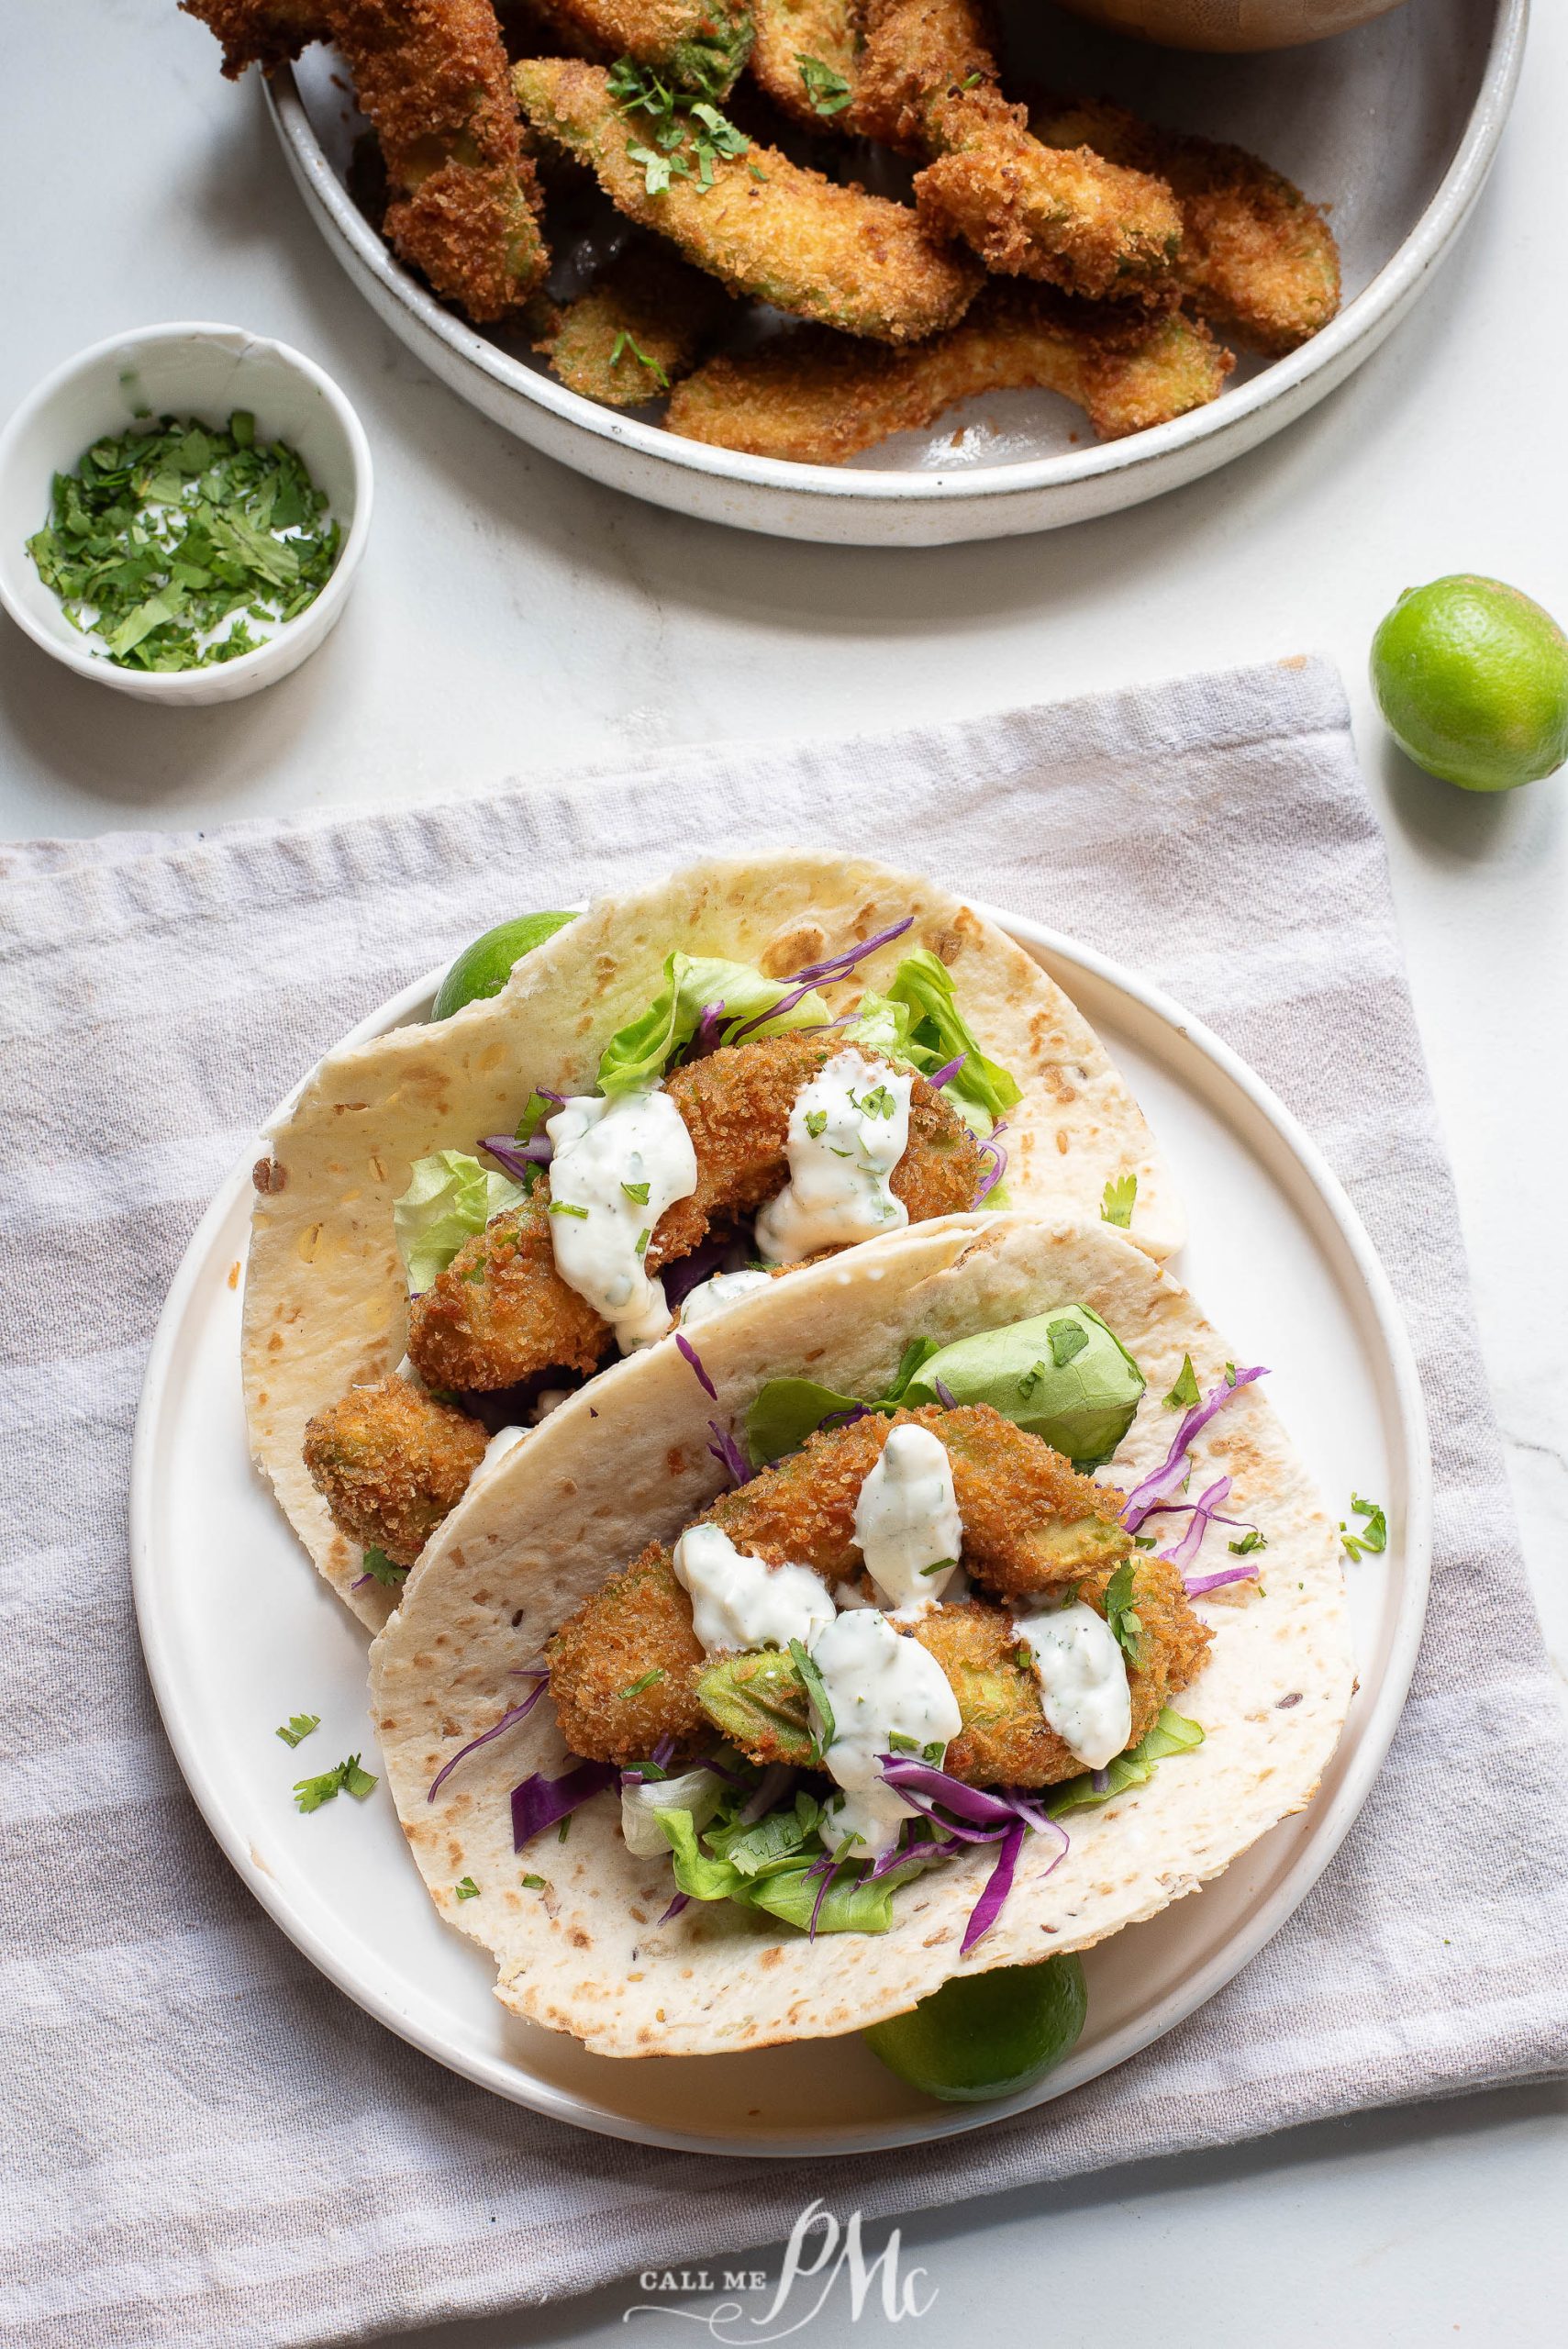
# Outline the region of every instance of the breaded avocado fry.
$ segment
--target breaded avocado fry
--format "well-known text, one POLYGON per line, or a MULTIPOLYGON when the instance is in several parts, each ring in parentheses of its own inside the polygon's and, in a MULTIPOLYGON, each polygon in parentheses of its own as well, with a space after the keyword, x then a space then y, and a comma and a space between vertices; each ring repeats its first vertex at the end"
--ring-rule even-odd
POLYGON ((555 1634, 546 1647, 551 1694, 562 1736, 573 1753, 584 1758, 613 1762, 623 1767, 650 1755, 666 1740, 673 1742, 678 1758, 688 1758, 713 1740, 694 1692, 695 1678, 705 1654, 692 1627, 691 1602, 674 1576, 670 1552, 653 1542, 627 1571, 596 1592, 555 1634))
POLYGON ((303 1448, 306 1464, 340 1531, 365 1548, 379 1547, 394 1565, 411 1567, 428 1539, 462 1497, 487 1447, 484 1428, 470 1416, 395 1375, 350 1392, 307 1422, 303 1448))
POLYGON ((750 62, 751 75, 781 112, 807 129, 845 131, 857 78, 860 42, 854 12, 848 0, 754 0, 755 37, 750 62))
POLYGON ((1029 132, 1025 108, 1009 105, 1001 92, 986 17, 978 0, 864 0, 865 44, 847 126, 930 161, 916 181, 917 202, 935 228, 967 239, 993 272, 1040 279, 1095 298, 1166 302, 1182 232, 1181 215, 1169 189, 1156 177, 1107 161, 1086 148, 1068 151, 1044 146, 1029 132))
POLYGON ((532 0, 538 15, 579 43, 610 58, 625 56, 655 69, 672 83, 716 100, 728 94, 745 63, 752 44, 752 14, 745 0, 532 0))
POLYGON ((710 106, 683 101, 651 78, 621 65, 612 73, 573 61, 531 59, 514 68, 514 87, 529 123, 590 166, 604 191, 626 216, 669 237, 686 259, 740 294, 755 296, 810 320, 890 344, 917 340, 956 324, 978 288, 981 274, 973 261, 928 229, 909 208, 828 181, 766 147, 751 145, 710 106))
POLYGON ((1178 273, 1187 306, 1258 351, 1277 356, 1300 345, 1333 318, 1340 302, 1340 264, 1335 240, 1322 211, 1280 173, 1240 148, 1159 129, 1106 101, 1054 106, 1031 116, 1031 130, 1051 148, 1089 148, 1112 161, 1158 174, 1168 182, 1183 213, 1184 233, 1178 273))
POLYGON ((944 336, 893 355, 807 328, 746 355, 714 358, 675 390, 666 421, 671 431, 711 443, 804 463, 838 463, 901 430, 927 428, 948 407, 982 392, 1038 387, 1060 393, 1084 409, 1100 440, 1115 439, 1171 419, 1217 397, 1234 362, 1202 325, 1175 311, 1151 321, 1090 316, 1035 287, 997 285, 986 289, 960 325, 944 336))
POLYGON ((616 259, 581 298, 566 306, 547 336, 534 346, 550 356, 552 373, 572 390, 611 407, 634 407, 662 395, 695 366, 730 306, 723 288, 711 277, 689 266, 660 240, 640 239, 616 259))
POLYGON ((352 80, 360 106, 376 130, 390 187, 383 231, 399 256, 420 270, 436 290, 480 323, 499 319, 524 302, 542 280, 550 261, 538 218, 538 191, 531 164, 522 153, 500 31, 490 0, 181 0, 181 6, 207 25, 224 45, 224 74, 235 79, 252 62, 268 72, 317 40, 335 40, 352 80))

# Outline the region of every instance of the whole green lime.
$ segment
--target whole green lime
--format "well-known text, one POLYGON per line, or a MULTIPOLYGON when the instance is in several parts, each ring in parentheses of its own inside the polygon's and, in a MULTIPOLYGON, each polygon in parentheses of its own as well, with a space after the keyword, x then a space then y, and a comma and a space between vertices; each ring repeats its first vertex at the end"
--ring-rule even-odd
POLYGON ((440 985, 431 1012, 432 1020, 445 1019, 468 1003, 498 994, 516 963, 574 918, 571 912, 540 911, 514 918, 493 927, 471 943, 451 964, 440 985))
POLYGON ((1376 630, 1370 659, 1373 687, 1384 717, 1400 746, 1422 768, 1465 789, 1490 792, 1511 789, 1551 774, 1568 761, 1568 637, 1547 612, 1518 590, 1487 577, 1458 573, 1405 592, 1376 630))
POLYGON ((1080 2037, 1087 2012, 1087 1993, 1080 1959, 1069 1952, 1033 1965, 951 1978, 909 2011, 867 2029, 862 2036, 879 2059, 901 2079, 933 2098, 962 2103, 1008 2096, 1030 2084, 1066 2057, 1080 2037))

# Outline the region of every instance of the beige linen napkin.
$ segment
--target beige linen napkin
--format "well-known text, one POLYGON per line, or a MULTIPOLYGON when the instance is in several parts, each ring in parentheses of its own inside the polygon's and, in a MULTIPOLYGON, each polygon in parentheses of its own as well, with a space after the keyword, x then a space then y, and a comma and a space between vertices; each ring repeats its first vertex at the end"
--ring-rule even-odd
POLYGON ((678 751, 630 774, 373 817, 0 852, 0 1419, 6 1458, 0 1980, 1 2336, 39 2349, 302 2344, 571 2292, 637 2267, 717 2256, 784 2234, 812 2195, 876 2217, 1351 2110, 1540 2075, 1561 2063, 1568 2031, 1562 1730, 1525 1585, 1473 1329, 1451 1188, 1403 977, 1380 836, 1356 771, 1339 682, 1322 664, 1287 664, 871 740, 678 751), (879 852, 1129 959, 1211 1021, 1306 1119, 1356 1198, 1403 1301, 1425 1375, 1436 1449, 1438 1545, 1432 1617, 1396 1746, 1354 1831, 1291 1923, 1211 2003, 1139 2058, 1057 2105, 910 2155, 783 2165, 665 2154, 573 2132, 472 2088, 384 2032, 318 1976, 249 1898, 205 1832, 165 1745, 141 1668, 126 1575, 126 1485, 138 1385, 162 1296, 203 1206, 273 1101, 355 1019, 492 921, 524 906, 561 903, 717 847, 807 841, 879 852))

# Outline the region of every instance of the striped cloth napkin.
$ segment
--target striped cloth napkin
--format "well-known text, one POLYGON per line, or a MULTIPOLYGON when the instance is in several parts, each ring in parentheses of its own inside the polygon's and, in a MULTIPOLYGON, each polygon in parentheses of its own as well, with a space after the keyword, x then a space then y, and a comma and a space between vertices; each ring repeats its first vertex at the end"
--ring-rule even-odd
POLYGON ((379 816, 0 852, 4 1118, 0 1122, 6 1543, 0 2086, 5 2112, 0 2336, 41 2349, 313 2343, 572 2292, 638 2267, 713 2258, 784 2235, 813 2195, 873 2218, 1340 2113, 1547 2073, 1568 2044, 1568 1879, 1561 1798, 1562 1727, 1533 1622, 1469 1311, 1453 1197, 1401 969, 1380 834, 1360 782, 1333 672, 1302 662, 873 740, 680 751, 636 774, 379 816), (165 1745, 140 1664, 126 1575, 126 1487, 138 1384, 161 1298, 204 1204, 273 1101, 353 1020, 497 917, 659 871, 716 846, 828 840, 886 854, 1133 960, 1218 1028, 1306 1119, 1355 1197, 1402 1299, 1424 1371, 1436 1447, 1438 1551, 1431 1620, 1400 1734, 1356 1829, 1290 1924, 1212 2002, 1137 2059, 1057 2105, 907 2155, 783 2165, 660 2153, 575 2132, 473 2089, 387 2034, 315 1973, 247 1896, 205 1832, 165 1745))

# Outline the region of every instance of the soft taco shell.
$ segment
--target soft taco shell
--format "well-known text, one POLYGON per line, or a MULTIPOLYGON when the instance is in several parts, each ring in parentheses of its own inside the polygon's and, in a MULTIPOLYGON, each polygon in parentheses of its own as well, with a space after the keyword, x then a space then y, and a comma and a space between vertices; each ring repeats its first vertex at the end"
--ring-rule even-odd
POLYGON ((432 1804, 427 1792, 443 1764, 520 1700, 517 1676, 565 1616, 655 1536, 670 1540, 724 1481, 707 1450, 709 1419, 736 1425, 768 1376, 806 1374, 848 1392, 880 1392, 912 1335, 948 1340, 1075 1301, 1091 1305, 1129 1347, 1149 1382, 1138 1417, 1106 1476, 1130 1484, 1163 1457, 1175 1422, 1161 1403, 1189 1353, 1205 1388, 1223 1376, 1228 1350, 1182 1286, 1106 1226, 1051 1226, 1012 1214, 977 1223, 949 1218, 805 1271, 702 1327, 701 1353, 717 1403, 669 1346, 622 1364, 552 1416, 465 1501, 432 1540, 373 1652, 373 1700, 390 1786, 414 1854, 441 1913, 493 1953, 504 2004, 607 2055, 716 2054, 851 2032, 906 2009, 950 1976, 1086 1947, 1195 1889, 1312 1795, 1341 1728, 1351 1687, 1339 1541, 1276 1417, 1257 1386, 1245 1386, 1196 1439, 1194 1489, 1222 1470, 1235 1479, 1229 1513, 1257 1520, 1267 1537, 1261 1590, 1196 1601, 1216 1631, 1208 1665, 1175 1705, 1205 1729, 1204 1744, 1161 1765, 1148 1785, 1069 1818, 1070 1853, 1029 1837, 1002 1920, 965 1960, 959 1955, 964 1924, 994 1855, 961 1856, 898 1891, 888 1933, 817 1939, 727 1904, 695 1904, 661 1926, 673 1886, 667 1863, 635 1859, 622 1842, 613 1792, 579 1809, 564 1846, 551 1835, 513 1854, 508 1790, 529 1772, 559 1775, 568 1762, 550 1703, 462 1762, 432 1804), (458 1903, 453 1887, 468 1876, 481 1895, 458 1903))
MULTIPOLYGON (((1162 1258, 1181 1243, 1184 1227, 1169 1176, 1138 1107, 1093 1032, 1052 981, 1000 931, 935 885, 870 862, 801 852, 703 863, 639 894, 604 898, 518 963, 503 991, 438 1025, 414 1025, 327 1056, 272 1133, 271 1157, 259 1163, 245 1298, 242 1364, 251 1451, 320 1571, 373 1630, 387 1618, 394 1596, 375 1584, 355 1591, 361 1553, 337 1531, 300 1455, 306 1422, 353 1386, 384 1377, 405 1354, 406 1299, 391 1214, 417 1157, 513 1129, 532 1086, 591 1091, 602 1046, 657 993, 671 948, 750 962, 780 977, 847 948, 909 913, 914 928, 858 969, 857 985, 884 988, 902 953, 927 944, 953 972, 961 1005, 990 1054, 1013 1073, 1026 1096, 1008 1121, 1010 1200, 1054 1215, 1095 1215, 1106 1181, 1130 1171, 1139 1178, 1131 1236, 1162 1258)), ((851 985, 829 998, 849 1005, 859 987, 851 985)))

